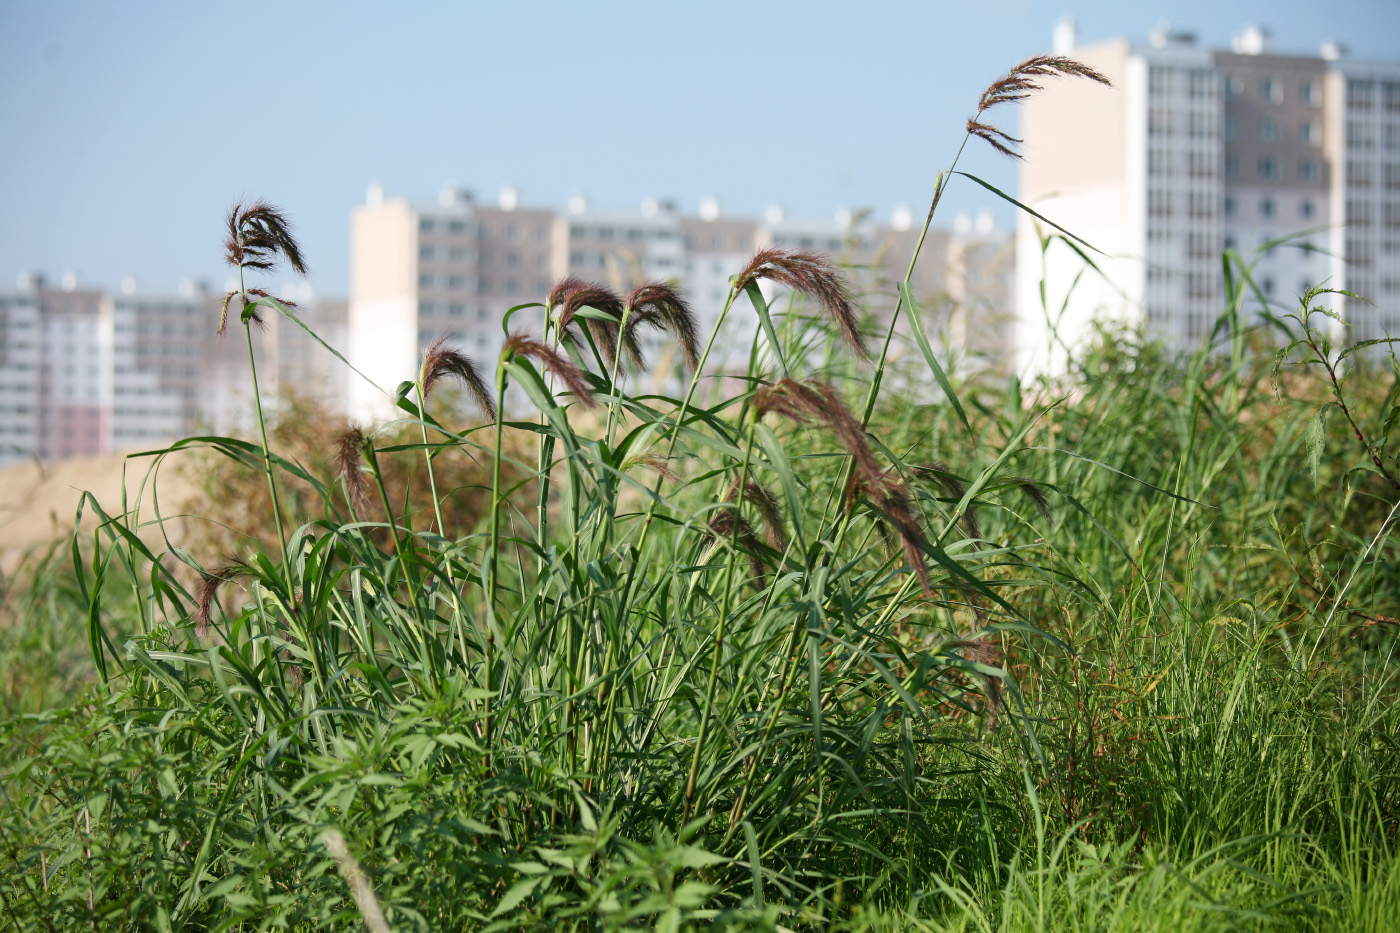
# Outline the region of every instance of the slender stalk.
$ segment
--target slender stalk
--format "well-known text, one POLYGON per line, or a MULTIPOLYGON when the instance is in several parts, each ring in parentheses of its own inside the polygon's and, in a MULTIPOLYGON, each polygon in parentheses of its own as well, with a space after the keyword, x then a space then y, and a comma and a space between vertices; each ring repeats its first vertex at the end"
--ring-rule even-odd
POLYGON ((295 602, 290 581, 292 569, 284 526, 277 485, 270 455, 270 447, 267 436, 265 415, 261 402, 256 363, 251 334, 251 321, 244 319, 244 325, 256 414, 263 456, 264 468, 269 487, 279 545, 283 561, 284 573, 288 575, 286 580, 289 611, 296 613, 295 602))

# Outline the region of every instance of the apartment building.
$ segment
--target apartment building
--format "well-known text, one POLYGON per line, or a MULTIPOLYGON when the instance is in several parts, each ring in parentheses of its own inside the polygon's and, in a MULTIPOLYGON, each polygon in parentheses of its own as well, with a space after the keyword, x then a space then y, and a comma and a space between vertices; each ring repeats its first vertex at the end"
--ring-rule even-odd
MULTIPOLYGON (((251 431, 251 382, 245 342, 239 327, 215 334, 223 297, 191 281, 173 294, 143 293, 130 280, 116 293, 81 286, 68 274, 56 289, 39 276, 25 274, 13 290, 0 291, 0 466, 35 457, 48 461, 154 448, 191 433, 234 433, 251 431)), ((294 324, 270 315, 253 340, 264 396, 295 394, 343 405, 346 372, 325 349, 294 324)), ((332 346, 344 347, 347 302, 308 300, 297 307, 302 316, 332 346)))
POLYGON ((1229 51, 1203 48, 1192 34, 1159 28, 1145 44, 1122 39, 1076 48, 1072 24, 1062 23, 1055 32, 1055 50, 1094 65, 1114 82, 1112 89, 1088 82, 1056 81, 1024 103, 1022 120, 1026 160, 1021 172, 1021 199, 1100 250, 1098 275, 1063 244, 1044 240, 1057 232, 1025 216, 1018 222, 1015 342, 1022 371, 1062 372, 1070 355, 1092 338, 1098 320, 1138 326, 1175 349, 1194 348, 1208 338, 1225 304, 1221 252, 1229 247, 1259 260, 1253 275, 1277 312, 1291 310, 1306 286, 1327 281, 1335 287, 1360 289, 1379 305, 1347 304, 1352 339, 1363 339, 1399 322, 1400 303, 1384 289, 1400 256, 1386 260, 1384 167, 1400 160, 1400 149, 1385 149, 1385 129, 1400 116, 1384 112, 1385 88, 1396 80, 1397 68, 1348 62, 1333 43, 1314 56, 1277 54, 1264 31, 1252 26, 1236 36, 1229 51), (1260 255, 1261 245, 1282 244, 1260 255))
MULTIPOLYGON (((351 408, 363 415, 386 411, 386 392, 414 375, 423 346, 444 334, 481 362, 496 357, 503 337, 500 321, 511 307, 544 298, 553 282, 569 274, 625 292, 643 281, 670 281, 681 286, 691 301, 703 334, 710 334, 729 292, 729 281, 760 248, 777 245, 824 252, 842 264, 864 309, 878 318, 889 314, 918 234, 909 211, 899 210, 889 226, 843 212, 829 222, 791 220, 780 208, 770 207, 761 220, 723 216, 715 199, 703 200, 697 215, 683 215, 674 202, 648 198, 637 213, 596 211, 582 198, 572 198, 565 212, 521 207, 516 191, 507 188, 496 205, 487 207, 461 189, 446 189, 434 205, 416 205, 403 198, 388 199, 377 185, 352 216, 352 274, 348 340, 352 360, 374 385, 357 379, 350 388, 351 408)), ((933 333, 946 333, 955 278, 964 304, 980 310, 961 324, 962 332, 988 330, 984 351, 1004 343, 1007 333, 983 326, 994 318, 1002 328, 1011 308, 1007 270, 983 270, 993 255, 1004 266, 1009 250, 985 246, 1010 239, 988 228, 979 233, 979 250, 944 230, 931 230, 912 283, 916 294, 929 298, 923 307, 933 333), (978 267, 966 275, 953 269, 966 256, 978 267)), ((758 322, 745 300, 730 315, 708 362, 715 369, 743 364, 758 322)), ((657 335, 642 335, 648 355, 660 364, 678 360, 674 348, 657 335)), ((511 325, 538 328, 538 309, 526 309, 511 325)), ((781 300, 782 292, 763 283, 769 300, 781 300)))

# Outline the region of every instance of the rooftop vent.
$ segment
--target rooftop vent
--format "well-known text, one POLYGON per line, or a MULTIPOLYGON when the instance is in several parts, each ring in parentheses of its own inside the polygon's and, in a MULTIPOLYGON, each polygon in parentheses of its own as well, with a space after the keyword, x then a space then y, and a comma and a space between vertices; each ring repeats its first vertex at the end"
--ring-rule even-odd
POLYGON ((699 215, 701 219, 708 222, 712 222, 718 219, 720 215, 720 204, 717 198, 713 197, 706 197, 701 200, 699 207, 699 215))
POLYGON ((1271 33, 1266 29, 1256 24, 1248 24, 1238 33, 1232 37, 1231 47, 1235 53, 1247 55, 1259 55, 1271 51, 1271 33))

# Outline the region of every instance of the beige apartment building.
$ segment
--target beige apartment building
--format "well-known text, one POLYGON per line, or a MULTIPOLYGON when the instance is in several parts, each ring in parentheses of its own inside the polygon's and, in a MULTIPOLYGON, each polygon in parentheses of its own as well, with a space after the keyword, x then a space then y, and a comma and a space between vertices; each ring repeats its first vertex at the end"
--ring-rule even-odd
MULTIPOLYGON (((24 274, 14 289, 0 291, 0 466, 37 458, 44 462, 158 448, 192 433, 250 433, 254 426, 246 341, 236 321, 223 336, 215 334, 223 297, 192 281, 170 294, 139 291, 130 279, 116 292, 79 285, 75 276, 66 274, 55 287, 38 275, 24 274)), ((265 315, 265 326, 254 332, 254 349, 265 401, 296 394, 343 407, 347 381, 344 366, 300 328, 278 316, 265 315)), ((321 300, 298 291, 298 314, 327 342, 343 351, 346 332, 347 302, 321 300)))
MULTIPOLYGON (((383 415, 395 386, 414 377, 424 347, 437 336, 447 336, 486 368, 498 354, 503 338, 502 320, 512 306, 543 301, 553 283, 568 274, 624 292, 645 281, 668 281, 680 286, 691 302, 706 337, 716 323, 730 288, 729 280, 761 248, 778 245, 827 253, 843 267, 863 308, 877 320, 887 320, 918 233, 908 210, 898 210, 889 225, 841 212, 830 222, 794 221, 774 206, 761 220, 722 215, 717 201, 705 199, 695 215, 682 214, 674 202, 648 198, 637 213, 596 211, 578 196, 562 212, 521 206, 516 192, 506 188, 496 205, 482 205, 468 192, 449 187, 431 206, 389 197, 376 185, 352 216, 352 269, 347 341, 352 362, 369 378, 350 382, 350 407, 358 416, 383 415)), ((1011 237, 983 223, 974 231, 970 222, 962 233, 931 230, 912 282, 931 335, 945 340, 954 331, 981 357, 1004 355, 1011 317, 1011 237)), ((716 370, 742 365, 746 359, 758 321, 743 298, 732 311, 707 365, 716 370)), ((678 357, 673 346, 652 336, 647 355, 659 365, 658 387, 678 357)), ((509 326, 540 331, 539 308, 520 310, 509 326)), ((764 287, 770 300, 782 301, 782 292, 764 287)))
POLYGON ((1374 304, 1346 302, 1350 341, 1400 331, 1400 200, 1400 137, 1400 66, 1353 63, 1331 42, 1316 55, 1278 54, 1261 28, 1249 27, 1236 36, 1229 51, 1204 49, 1190 34, 1159 28, 1145 45, 1121 39, 1078 48, 1071 23, 1059 24, 1054 49, 1094 65, 1113 81, 1112 89, 1087 82, 1056 81, 1025 103, 1022 118, 1026 160, 1021 173, 1021 199, 1100 250, 1098 275, 1061 242, 1044 243, 1055 231, 1025 216, 1018 222, 1015 334, 1018 367, 1023 371, 1056 373, 1093 337, 1099 321, 1137 326, 1176 349, 1196 348, 1209 339, 1226 302, 1221 252, 1231 248, 1254 263, 1254 277, 1276 315, 1294 310, 1304 289, 1320 282, 1364 293, 1374 304), (1395 168, 1395 188, 1385 188, 1387 166, 1395 168))

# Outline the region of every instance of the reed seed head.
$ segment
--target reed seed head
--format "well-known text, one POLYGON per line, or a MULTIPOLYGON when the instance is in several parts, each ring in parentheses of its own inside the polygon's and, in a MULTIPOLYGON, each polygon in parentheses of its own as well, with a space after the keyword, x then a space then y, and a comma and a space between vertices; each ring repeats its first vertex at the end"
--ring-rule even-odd
POLYGON ((496 405, 490 391, 480 375, 475 363, 457 348, 447 344, 445 336, 437 339, 429 346, 424 355, 420 377, 424 402, 440 379, 449 376, 455 376, 463 382, 481 410, 493 421, 496 417, 496 405))
POLYGON ((752 525, 743 515, 739 514, 737 506, 729 502, 723 507, 715 512, 706 525, 706 535, 717 541, 733 541, 735 545, 749 557, 751 573, 761 588, 764 580, 763 563, 761 558, 762 544, 752 525))
POLYGON ((307 267, 300 248, 292 234, 290 220, 279 210, 261 199, 248 204, 238 201, 231 210, 227 221, 228 233, 225 244, 227 262, 231 265, 249 269, 273 270, 278 255, 284 258, 294 271, 302 275, 307 274, 307 267))
MULTIPOLYGON (((780 502, 774 493, 755 481, 747 480, 743 483, 742 500, 753 506, 765 526, 767 542, 774 550, 781 552, 786 549, 787 543, 780 502)), ((737 478, 731 485, 725 497, 725 502, 734 502, 741 497, 737 478)))
POLYGON ((364 469, 362 457, 367 438, 360 427, 352 423, 335 439, 335 461, 340 476, 344 479, 347 496, 353 510, 358 513, 368 510, 370 498, 370 480, 364 469))
MULTIPOLYGON (((621 298, 613 291, 600 284, 584 282, 571 277, 556 285, 550 295, 563 299, 555 323, 561 333, 567 334, 578 312, 586 307, 611 315, 616 320, 607 321, 589 317, 582 319, 590 334, 609 367, 616 365, 616 347, 619 333, 617 321, 622 319, 624 306, 621 298)), ((629 354, 635 358, 640 355, 638 348, 625 342, 624 347, 629 354)))
POLYGON ((638 326, 648 326, 670 334, 679 344, 688 366, 693 371, 699 367, 699 331, 696 318, 688 303, 677 289, 665 283, 652 282, 641 285, 632 291, 626 300, 628 312, 626 319, 628 352, 634 352, 633 361, 640 369, 643 365, 633 333, 638 326))
POLYGON ((754 394, 754 410, 758 415, 773 414, 782 416, 803 424, 822 423, 833 431, 838 441, 854 459, 857 471, 873 484, 884 472, 866 442, 864 429, 831 385, 817 380, 799 381, 785 377, 775 384, 761 388, 754 394))
POLYGON ((892 526, 899 536, 908 566, 915 572, 923 589, 927 592, 931 589, 928 568, 923 554, 928 545, 918 515, 912 506, 908 488, 893 475, 886 473, 872 480, 858 471, 852 476, 852 494, 865 500, 892 526))
POLYGON ((570 361, 542 342, 525 334, 516 332, 508 338, 502 350, 504 360, 516 355, 533 359, 552 372, 585 407, 595 407, 597 403, 581 370, 570 361))
POLYGON ((211 572, 201 572, 201 580, 195 592, 195 604, 192 616, 196 629, 197 636, 202 639, 207 637, 214 603, 222 586, 236 578, 251 575, 253 570, 246 562, 230 556, 223 565, 211 572))
POLYGON ((736 278, 736 288, 742 290, 757 280, 767 279, 812 297, 834 322, 848 346, 863 360, 871 359, 869 351, 860 332, 852 298, 848 286, 827 257, 818 253, 774 246, 759 250, 736 278))
POLYGON ((981 116, 986 111, 997 106, 1022 100, 1043 89, 1042 78, 1055 76, 1082 77, 1107 86, 1113 86, 1108 78, 1088 65, 1068 57, 1056 55, 1041 55, 1027 59, 987 87, 979 100, 976 116, 968 120, 966 129, 969 135, 982 139, 1003 155, 1019 160, 1024 157, 1015 148, 1023 141, 982 120, 981 116))

